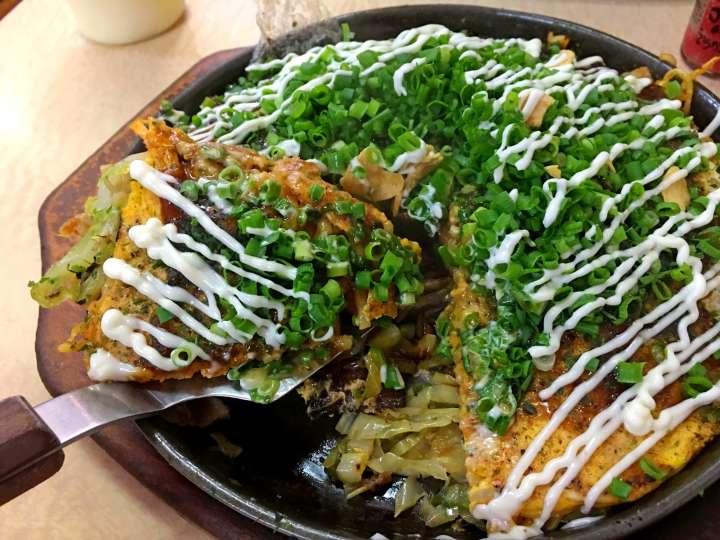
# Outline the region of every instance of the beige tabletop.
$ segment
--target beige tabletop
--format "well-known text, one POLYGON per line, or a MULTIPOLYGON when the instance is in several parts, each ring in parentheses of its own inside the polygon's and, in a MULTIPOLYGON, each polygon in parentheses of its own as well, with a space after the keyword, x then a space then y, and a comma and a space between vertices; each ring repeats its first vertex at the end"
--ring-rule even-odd
MULTIPOLYGON (((0 170, 4 179, 0 199, 0 245, 3 259, 0 269, 3 297, 0 307, 0 397, 21 394, 34 404, 49 398, 37 375, 33 347, 37 310, 27 293, 26 282, 39 276, 40 262, 36 217, 44 197, 148 101, 200 58, 217 50, 252 44, 258 39, 254 0, 189 0, 185 16, 169 32, 151 40, 119 48, 89 43, 75 32, 73 19, 65 2, 56 0, 25 0, 0 22, 0 170)), ((181 517, 106 456, 92 441, 81 441, 68 448, 64 468, 49 481, 0 508, 0 537, 4 539, 165 538, 207 538, 207 534, 181 517)), ((651 51, 677 53, 693 2, 689 0, 594 1, 590 0, 500 0, 480 3, 548 14, 590 25, 635 43, 651 51)), ((377 0, 325 0, 331 14, 392 4, 413 3, 377 0)), ((720 81, 705 81, 718 92, 720 81)))

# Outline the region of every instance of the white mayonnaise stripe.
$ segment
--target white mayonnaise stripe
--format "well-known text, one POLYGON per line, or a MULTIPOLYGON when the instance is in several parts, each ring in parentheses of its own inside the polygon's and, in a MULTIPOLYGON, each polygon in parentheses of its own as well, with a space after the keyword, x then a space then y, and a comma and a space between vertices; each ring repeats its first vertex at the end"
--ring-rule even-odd
POLYGON ((679 158, 687 154, 697 150, 696 148, 686 147, 675 151, 659 166, 641 179, 634 182, 630 182, 624 185, 618 194, 609 198, 604 202, 600 212, 600 221, 603 222, 607 219, 611 210, 624 200, 634 185, 646 185, 659 179, 670 167, 674 165, 679 158))
POLYGON ((720 125, 720 107, 712 120, 700 134, 701 136, 705 137, 709 137, 713 135, 720 125))
POLYGON ((487 287, 494 288, 495 282, 495 275, 493 270, 497 265, 509 263, 513 253, 520 241, 524 238, 529 236, 528 230, 519 230, 508 234, 503 239, 498 245, 490 249, 489 256, 486 263, 488 269, 485 280, 487 287))
POLYGON ((89 364, 88 375, 91 380, 100 382, 109 381, 127 381, 134 380, 137 375, 141 374, 143 370, 134 365, 123 362, 118 359, 105 349, 98 349, 89 356, 89 364))
MULTIPOLYGON (((163 288, 157 286, 157 278, 149 274, 142 273, 121 259, 108 258, 103 265, 103 272, 107 277, 121 281, 133 287, 141 293, 174 315, 184 324, 196 333, 212 343, 223 346, 234 342, 211 331, 171 299, 165 295, 163 288)), ((214 319, 219 320, 219 312, 214 319)))
POLYGON ((169 240, 170 236, 178 237, 177 228, 174 224, 163 225, 157 218, 151 218, 143 225, 136 225, 129 230, 129 238, 138 246, 146 250, 151 259, 161 260, 164 264, 177 270, 204 293, 209 303, 213 292, 222 297, 233 296, 249 306, 256 308, 275 309, 280 319, 284 318, 284 305, 279 300, 272 300, 260 295, 244 293, 231 286, 216 272, 195 253, 179 251, 169 240))
MULTIPOLYGON (((549 335, 549 342, 547 346, 533 346, 528 351, 533 358, 542 358, 553 354, 559 349, 562 336, 569 330, 576 328, 577 324, 588 315, 605 306, 617 306, 622 302, 623 296, 633 288, 659 258, 660 251, 651 251, 643 256, 641 263, 628 278, 623 279, 637 261, 636 257, 625 259, 605 282, 571 294, 565 299, 551 307, 545 314, 543 325, 543 330, 549 335), (587 294, 595 296, 604 292, 613 285, 617 285, 615 292, 607 297, 599 296, 594 300, 584 304, 573 312, 564 323, 558 326, 554 326, 556 319, 566 310, 587 294)), ((656 239, 658 243, 665 242, 667 247, 674 247, 672 241, 663 239, 656 239)), ((678 241, 686 245, 683 240, 678 241)))
MULTIPOLYGON (((663 321, 667 313, 682 302, 681 309, 687 310, 687 306, 703 297, 707 290, 705 277, 695 274, 691 283, 687 285, 671 298, 656 307, 646 315, 636 320, 624 331, 616 336, 606 343, 583 353, 569 370, 558 377, 546 388, 540 391, 539 395, 541 399, 546 400, 553 396, 558 390, 578 380, 582 375, 588 362, 594 358, 603 356, 623 346, 630 341, 637 335, 642 335, 641 328, 658 320, 663 321)), ((624 354, 629 358, 631 355, 624 354)))
MULTIPOLYGON (((566 468, 566 472, 547 493, 545 507, 542 515, 534 525, 540 528, 550 515, 565 487, 572 481, 595 451, 622 423, 624 404, 639 392, 640 386, 636 385, 626 391, 608 408, 595 417, 586 431, 569 444, 564 454, 550 461, 542 471, 526 476, 519 487, 506 488, 502 495, 478 511, 497 520, 512 516, 537 486, 551 482, 559 470, 566 468), (577 451, 584 446, 583 452, 578 456, 577 451)), ((643 342, 658 333, 679 316, 687 312, 687 305, 682 305, 663 321, 644 333, 641 340, 636 339, 626 351, 608 361, 594 377, 582 384, 587 388, 577 388, 570 397, 571 405, 564 403, 551 419, 552 429, 542 431, 540 437, 544 442, 564 420, 583 396, 593 389, 621 361, 632 356, 643 342)), ((670 346, 669 350, 682 349, 676 360, 673 354, 654 369, 666 373, 665 384, 669 384, 688 371, 693 365, 707 357, 696 357, 689 363, 679 367, 675 363, 686 359, 720 332, 720 325, 715 326, 691 342, 687 332, 687 327, 698 318, 698 308, 693 303, 690 314, 681 321, 679 333, 680 339, 670 346), (675 368, 674 373, 669 367, 675 368)), ((707 283, 707 291, 720 286, 720 278, 716 277, 707 283)), ((534 455, 529 461, 525 458, 527 451, 521 460, 532 462, 538 448, 528 448, 534 455)), ((519 469, 522 464, 518 463, 513 473, 523 474, 519 469)), ((705 274, 708 278, 717 272, 712 270, 705 274)), ((652 390, 656 392, 663 389, 656 384, 652 390)), ((516 486, 519 476, 511 474, 516 486)))
MULTIPOLYGON (((661 411, 657 419, 653 420, 652 434, 637 446, 606 472, 603 476, 587 493, 582 510, 588 513, 599 496, 607 489, 613 478, 619 475, 639 459, 659 441, 682 422, 693 412, 703 406, 714 402, 720 399, 720 383, 716 383, 712 388, 700 394, 694 398, 690 398, 661 411)), ((695 363, 701 362, 720 349, 720 340, 716 340, 704 349, 695 363)))
MULTIPOLYGON (((628 407, 627 402, 635 397, 641 391, 637 384, 621 394, 611 406, 607 408, 595 417, 586 431, 571 442, 562 456, 551 461, 537 478, 542 477, 542 484, 550 483, 560 469, 566 468, 565 473, 552 487, 546 495, 543 512, 536 522, 542 524, 550 517, 551 513, 563 491, 576 476, 599 447, 620 427, 623 417, 627 415, 628 407), (580 448, 584 449, 578 456, 577 452, 580 448)), ((720 333, 720 324, 712 328, 691 342, 685 350, 677 357, 667 358, 651 371, 668 371, 667 368, 679 361, 683 361, 689 357, 720 333)), ((690 362, 675 370, 666 381, 666 385, 673 382, 686 373, 693 366, 707 357, 700 355, 693 358, 690 362)), ((532 481, 529 474, 523 481, 536 486, 541 484, 532 481)))
MULTIPOLYGON (((663 179, 655 188, 645 191, 642 197, 630 204, 626 210, 616 216, 608 227, 603 230, 602 238, 591 246, 577 253, 572 261, 560 264, 557 269, 544 271, 543 276, 525 287, 525 292, 536 302, 545 302, 552 299, 556 291, 562 284, 562 275, 572 271, 577 265, 595 256, 610 240, 616 231, 633 211, 643 205, 654 196, 659 194, 672 184, 686 177, 688 173, 697 167, 701 162, 700 157, 694 157, 689 162, 686 167, 677 171, 663 179), (546 285, 549 281, 553 285, 546 285)), ((701 149, 702 155, 710 158, 713 154, 713 149, 709 146, 701 149)), ((709 196, 713 199, 720 195, 714 193, 709 196)))
MULTIPOLYGON (((569 444, 564 454, 548 462, 542 471, 528 475, 518 484, 523 473, 534 460, 542 446, 582 398, 599 384, 619 362, 631 357, 646 340, 656 335, 683 313, 687 313, 687 305, 682 305, 668 316, 667 320, 644 332, 626 350, 607 361, 595 375, 577 387, 560 407, 523 455, 509 477, 502 494, 488 504, 476 507, 475 517, 507 522, 538 486, 552 482, 559 470, 567 469, 566 473, 546 496, 545 512, 534 526, 540 527, 549 516, 564 488, 579 472, 594 452, 622 423, 622 406, 638 393, 638 385, 628 389, 607 409, 595 417, 586 431, 569 444), (587 444, 591 444, 579 457, 576 452, 587 444)), ((720 331, 720 324, 690 343, 686 329, 697 317, 697 308, 694 313, 685 318, 681 324, 685 337, 672 345, 685 350, 678 358, 683 361, 720 331)), ((668 377, 667 385, 688 371, 692 364, 687 364, 668 377)), ((716 278, 708 285, 713 288, 720 286, 720 279, 716 278)), ((671 363, 665 362, 665 368, 671 363)))
POLYGON ((393 81, 395 93, 400 96, 407 96, 407 91, 404 86, 403 80, 405 75, 428 61, 424 58, 420 57, 413 60, 405 64, 396 70, 393 76, 393 81))
POLYGON ((405 152, 397 156, 388 169, 391 172, 399 172, 404 174, 410 172, 410 168, 414 165, 421 162, 425 157, 428 151, 428 148, 425 142, 421 140, 418 148, 414 150, 405 152))
MULTIPOLYGON (((248 120, 217 139, 222 142, 240 143, 249 133, 268 127, 276 121, 291 102, 296 92, 308 91, 322 84, 333 85, 336 75, 352 75, 340 67, 344 65, 361 66, 358 58, 365 50, 379 53, 378 62, 360 72, 362 77, 367 76, 401 54, 417 54, 431 38, 450 35, 449 44, 444 46, 468 51, 501 43, 505 44, 496 51, 507 50, 510 46, 517 45, 533 56, 538 57, 542 45, 539 39, 526 40, 515 38, 505 40, 481 39, 452 32, 442 25, 427 25, 402 32, 392 40, 357 42, 342 42, 329 47, 339 59, 328 63, 327 72, 307 82, 288 96, 272 114, 248 120)), ((232 127, 231 123, 223 118, 226 109, 231 108, 240 111, 256 110, 260 108, 262 99, 276 99, 283 94, 288 85, 299 73, 299 66, 305 63, 317 61, 327 47, 314 47, 302 54, 291 54, 282 59, 278 59, 262 64, 252 64, 247 67, 247 71, 263 71, 280 68, 279 72, 268 79, 260 81, 256 87, 242 90, 238 93, 226 93, 224 102, 214 107, 203 107, 198 113, 202 126, 190 132, 191 137, 198 141, 212 140, 223 129, 227 130, 232 127)), ((426 60, 417 58, 400 67, 394 74, 395 89, 398 95, 406 95, 402 82, 403 76, 426 60)))
MULTIPOLYGON (((226 345, 233 342, 246 343, 253 335, 237 329, 231 321, 223 321, 216 298, 221 297, 230 303, 239 317, 254 324, 257 332, 271 348, 279 348, 285 341, 280 324, 259 316, 249 308, 275 310, 280 321, 284 318, 285 308, 283 302, 255 294, 245 293, 232 286, 199 256, 219 263, 223 268, 290 297, 309 299, 308 293, 297 293, 267 278, 245 270, 233 264, 223 255, 212 253, 208 247, 183 234, 179 234, 174 224, 163 225, 157 218, 151 218, 145 224, 132 227, 128 233, 131 240, 138 246, 146 250, 150 258, 160 261, 179 272, 204 294, 206 304, 182 288, 170 286, 149 273, 142 273, 122 260, 111 258, 104 263, 103 270, 108 277, 120 280, 134 288, 174 315, 190 329, 216 345, 226 345), (218 327, 228 335, 229 339, 210 330, 175 302, 186 303, 217 322, 218 327), (184 244, 194 251, 186 252, 178 250, 172 242, 184 244)), ((168 200, 200 223, 206 231, 235 252, 240 261, 252 267, 294 279, 296 268, 245 254, 244 247, 225 231, 218 227, 204 212, 169 185, 171 178, 139 161, 131 163, 131 176, 157 195, 168 200)), ((132 348, 139 355, 160 369, 171 370, 181 367, 148 345, 143 334, 132 330, 141 330, 154 336, 163 345, 176 348, 182 346, 191 350, 198 356, 207 360, 207 355, 196 346, 138 319, 125 317, 118 310, 110 310, 103 315, 102 331, 106 336, 132 348)), ((210 200, 220 208, 227 203, 214 191, 216 200, 210 200)), ((216 186, 208 186, 210 194, 216 186)))
POLYGON ((688 349, 683 349, 681 353, 676 354, 675 350, 680 348, 682 342, 677 342, 667 349, 665 359, 646 374, 642 381, 633 387, 635 396, 624 408, 622 416, 623 424, 626 430, 635 435, 646 435, 652 427, 653 419, 651 412, 657 407, 653 397, 681 375, 685 373, 694 365, 705 358, 695 357, 690 363, 681 366, 681 362, 720 333, 720 325, 716 324, 707 331, 693 341, 688 349))
POLYGON ((225 214, 229 214, 232 209, 232 204, 219 195, 217 191, 218 187, 227 186, 227 182, 212 182, 205 178, 200 178, 197 183, 201 186, 208 185, 207 190, 208 198, 213 205, 225 214))
MULTIPOLYGON (((565 472, 552 486, 546 495, 542 514, 536 520, 535 525, 541 527, 549 518, 564 490, 580 472, 584 466, 596 451, 620 426, 622 422, 621 418, 626 414, 628 406, 624 404, 638 394, 637 384, 622 393, 612 405, 600 413, 594 418, 586 431, 571 442, 563 455, 550 461, 541 473, 534 473, 525 477, 522 484, 529 483, 523 488, 527 489, 533 483, 534 487, 552 482, 559 470, 565 468, 565 472), (583 451, 578 454, 580 447, 583 451)), ((694 340, 681 356, 686 359, 720 332, 720 325, 716 325, 711 330, 694 340)), ((693 358, 691 362, 674 372, 671 378, 667 380, 667 384, 671 383, 684 374, 694 365, 708 357, 702 354, 693 358)), ((672 362, 668 358, 654 369, 663 369, 672 362)))
POLYGON ((594 357, 601 357, 624 346, 624 349, 602 364, 594 375, 576 387, 556 412, 552 419, 535 439, 518 463, 510 477, 511 483, 516 485, 523 473, 531 464, 541 447, 580 400, 597 386, 615 367, 618 363, 629 358, 646 342, 689 311, 690 306, 694 306, 708 291, 706 278, 701 275, 695 275, 692 282, 667 301, 657 306, 649 313, 633 322, 625 331, 619 334, 606 343, 581 355, 570 370, 556 379, 548 388, 540 392, 540 399, 547 400, 570 379, 577 380, 574 373, 566 378, 578 364, 580 370, 584 370, 585 365, 594 357), (641 331, 642 327, 655 323, 651 327, 641 331))
POLYGON ((200 348, 196 345, 138 318, 124 315, 118 309, 109 309, 103 315, 101 322, 101 329, 108 338, 115 340, 132 349, 137 354, 155 367, 164 371, 175 371, 179 366, 169 358, 162 356, 155 348, 148 345, 145 335, 134 330, 140 330, 151 335, 163 346, 174 348, 183 347, 205 360, 209 360, 209 356, 200 348))
MULTIPOLYGON (((657 143, 668 140, 688 131, 687 128, 677 127, 657 134, 650 139, 646 139, 641 137, 628 144, 617 143, 607 152, 600 152, 593 160, 589 167, 575 174, 568 180, 561 178, 547 180, 542 188, 551 197, 543 221, 545 227, 551 226, 558 218, 562 203, 565 198, 569 188, 574 188, 597 175, 602 167, 613 161, 627 150, 639 149, 647 142, 657 143), (557 189, 553 196, 550 191, 550 185, 555 185, 557 189)), ((665 171, 662 164, 646 176, 658 175, 665 171)))
MULTIPOLYGON (((337 76, 348 76, 352 73, 341 69, 332 73, 325 74, 302 85, 290 96, 284 101, 280 105, 276 111, 269 115, 263 116, 246 121, 242 123, 235 129, 219 137, 217 140, 224 143, 236 143, 240 142, 250 133, 266 128, 274 123, 280 117, 282 113, 291 103, 296 93, 301 92, 308 92, 321 85, 327 83, 332 86, 337 76)), ((193 137, 194 131, 191 135, 193 137)))
POLYGON ((309 301, 309 293, 301 291, 295 291, 282 286, 267 278, 250 272, 233 264, 224 255, 211 252, 209 248, 204 244, 198 242, 188 235, 181 233, 177 233, 176 229, 164 227, 164 232, 171 242, 183 244, 194 251, 200 254, 207 259, 219 263, 223 269, 231 271, 241 277, 248 279, 288 297, 299 298, 309 301))
POLYGON ((293 139, 290 139, 279 142, 271 147, 267 147, 259 151, 260 155, 268 156, 271 148, 277 148, 283 151, 284 157, 295 157, 300 155, 301 148, 301 144, 297 141, 293 139))
MULTIPOLYGON (((689 264, 694 268, 696 273, 701 273, 702 264, 697 258, 689 256, 689 245, 681 238, 688 232, 706 226, 712 221, 720 199, 720 190, 716 190, 708 196, 708 205, 704 211, 681 225, 674 233, 666 234, 668 230, 677 223, 679 214, 668 220, 658 232, 650 235, 644 242, 621 253, 629 258, 621 264, 616 272, 628 262, 635 262, 640 254, 647 253, 659 255, 662 250, 669 248, 677 250, 676 261, 678 265, 689 264)), ((562 302, 549 309, 546 315, 544 331, 550 334, 550 345, 530 347, 529 352, 533 358, 542 358, 555 353, 559 347, 560 340, 565 331, 574 327, 571 323, 577 324, 580 319, 574 313, 564 325, 554 328, 551 324, 559 314, 571 304, 562 302)), ((565 373, 556 378, 550 387, 541 393, 542 399, 547 399, 561 387, 574 381, 582 375, 584 364, 578 363, 565 373)), ((598 299, 581 307, 576 313, 588 314, 590 310, 584 307, 591 305, 596 309, 608 303, 605 299, 598 299)), ((586 267, 592 270, 604 266, 613 255, 601 257, 586 267)), ((626 280, 621 288, 626 292, 636 283, 640 276, 635 279, 626 280)), ((612 299, 618 303, 623 299, 621 295, 612 299)), ((593 294, 594 287, 581 292, 593 294)), ((572 280, 562 281, 560 286, 572 280)), ((588 356, 588 361, 593 357, 588 356)))
POLYGON ((258 332, 264 337, 269 346, 277 348, 285 341, 280 332, 280 326, 270 320, 259 317, 245 306, 275 310, 281 320, 284 316, 284 307, 281 302, 267 299, 263 296, 245 293, 229 285, 221 275, 216 272, 194 252, 181 252, 169 241, 166 231, 177 234, 176 226, 172 224, 164 225, 156 218, 151 218, 143 225, 134 226, 129 232, 130 239, 139 247, 144 248, 152 259, 160 260, 166 265, 177 270, 187 279, 203 292, 209 304, 215 305, 217 297, 224 298, 232 304, 238 316, 251 322, 259 328, 258 332))
MULTIPOLYGON (((654 238, 666 236, 673 227, 693 215, 687 212, 682 212, 671 217, 657 229, 651 232, 648 238, 636 246, 627 249, 609 252, 595 259, 591 263, 583 265, 576 269, 569 263, 562 264, 562 273, 549 273, 551 285, 547 285, 531 295, 534 300, 540 302, 551 300, 557 289, 587 275, 597 269, 606 266, 609 262, 630 257, 637 257, 656 247, 657 243, 654 238)), ((597 229, 593 224, 586 234, 586 238, 593 238, 597 229)))
POLYGON ((202 227, 207 232, 238 255, 240 262, 258 270, 275 274, 291 280, 296 277, 296 268, 291 266, 282 264, 257 257, 247 255, 243 245, 223 229, 213 222, 211 218, 191 201, 183 196, 167 182, 175 181, 174 178, 154 169, 141 160, 135 160, 130 165, 130 174, 132 178, 149 190, 172 203, 189 216, 195 218, 202 227))

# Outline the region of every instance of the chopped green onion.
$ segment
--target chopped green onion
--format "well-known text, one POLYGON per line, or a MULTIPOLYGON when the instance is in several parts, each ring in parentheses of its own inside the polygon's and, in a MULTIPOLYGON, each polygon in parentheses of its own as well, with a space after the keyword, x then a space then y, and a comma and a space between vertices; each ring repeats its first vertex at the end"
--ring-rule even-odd
POLYGON ((243 319, 239 317, 234 317, 231 321, 234 327, 239 331, 250 336, 254 335, 257 330, 256 325, 247 319, 243 319))
POLYGON ((280 386, 280 380, 274 379, 268 377, 257 387, 250 390, 249 393, 252 400, 259 403, 266 403, 272 400, 280 386))
POLYGON ((185 345, 180 347, 173 349, 170 355, 170 359, 176 366, 180 368, 185 367, 189 365, 193 362, 196 357, 196 354, 193 349, 185 345))
POLYGON ((365 258, 372 261, 376 261, 381 259, 383 255, 384 250, 382 244, 378 242, 370 242, 365 246, 364 250, 364 254, 365 258))
POLYGON ((326 295, 331 302, 331 303, 337 299, 342 297, 342 290, 338 282, 334 279, 330 279, 320 290, 320 292, 326 295))
POLYGON ((632 486, 617 477, 613 478, 609 487, 609 493, 625 501, 629 496, 632 490, 632 486))
POLYGON ((384 387, 390 389, 402 389, 406 387, 402 376, 398 368, 392 364, 387 362, 384 362, 381 367, 381 381, 384 387))
POLYGON ((313 260, 314 256, 313 251, 312 244, 310 240, 306 238, 298 238, 296 237, 293 242, 293 246, 294 254, 295 259, 301 261, 309 261, 313 260))
POLYGON ((277 199, 280 194, 281 190, 280 184, 274 181, 270 180, 263 185, 264 191, 265 200, 269 203, 273 202, 277 199))
POLYGON ((325 194, 325 189, 323 185, 317 184, 312 184, 309 190, 309 198, 314 202, 318 202, 322 199, 325 194))
POLYGON ((351 41, 354 36, 354 33, 350 30, 350 26, 347 22, 343 22, 342 24, 341 22, 342 41, 351 41))
POLYGON ((329 277, 340 277, 348 275, 350 270, 350 264, 346 261, 341 262, 329 262, 326 264, 327 272, 329 277))
POLYGON ((678 99, 680 96, 682 91, 681 86, 679 82, 675 80, 671 80, 666 84, 665 89, 665 95, 670 99, 678 99))
POLYGON ((248 211, 242 215, 238 221, 238 225, 241 231, 245 232, 249 228, 260 228, 264 227, 265 223, 265 217, 261 210, 256 208, 248 211))
POLYGON ((156 314, 160 323, 163 324, 173 319, 175 315, 161 306, 156 307, 156 314))
POLYGON ((585 370, 590 373, 592 373, 596 372, 599 366, 599 359, 597 358, 592 358, 591 360, 587 362, 585 366, 585 370))
POLYGON ((213 323, 210 327, 210 331, 222 337, 228 337, 228 335, 226 331, 219 327, 218 323, 213 323))
POLYGON ((311 263, 305 263, 298 266, 295 280, 294 281, 294 291, 300 291, 309 292, 314 279, 314 269, 311 263))
POLYGON ((349 109, 348 114, 353 118, 360 119, 366 114, 368 107, 368 103, 363 101, 359 101, 352 104, 349 109))
POLYGON ((183 181, 180 187, 180 193, 185 197, 190 200, 194 202, 198 200, 200 191, 200 187, 196 182, 191 180, 183 181))
POLYGON ((361 289, 369 289, 373 283, 371 271, 364 270, 357 273, 355 279, 356 286, 361 289))
POLYGON ((616 376, 616 380, 621 383, 630 384, 635 384, 641 382, 643 379, 643 371, 645 363, 643 362, 620 362, 617 367, 616 376))
POLYGON ((262 256, 264 250, 262 242, 258 237, 252 237, 247 243, 245 247, 245 253, 248 255, 257 257, 262 256))
POLYGON ((354 219, 360 220, 364 219, 366 214, 366 210, 365 205, 361 202, 353 203, 351 212, 354 219))
POLYGON ((343 215, 352 213, 352 207, 353 203, 351 201, 343 200, 339 200, 335 202, 335 208, 338 213, 343 215))
POLYGON ((700 394, 709 390, 713 387, 713 383, 706 375, 707 371, 705 367, 700 364, 695 364, 688 372, 682 385, 683 390, 686 395, 691 398, 695 398, 700 394))
POLYGON ((300 332, 290 331, 285 331, 283 335, 284 335, 285 339, 285 345, 291 348, 298 348, 305 343, 305 339, 300 332))
POLYGON ((383 302, 388 301, 389 297, 389 292, 388 287, 382 284, 378 283, 373 287, 373 295, 378 301, 383 302))
POLYGON ((380 264, 380 268, 383 272, 380 282, 387 285, 391 282, 393 278, 399 271, 403 264, 403 259, 391 251, 388 251, 384 256, 380 264))
POLYGON ((657 481, 659 481, 665 478, 667 474, 646 458, 642 458, 639 463, 641 470, 649 477, 657 481))
POLYGON ((226 157, 227 153, 226 149, 222 146, 205 144, 200 147, 200 152, 202 156, 208 159, 215 161, 221 161, 226 157))
POLYGON ((373 98, 368 104, 368 107, 366 112, 369 117, 375 117, 378 113, 382 105, 381 102, 380 102, 373 98))
POLYGON ((237 183, 229 183, 225 184, 219 183, 216 187, 216 191, 217 195, 225 199, 232 200, 236 197, 237 183))
POLYGON ((234 181, 238 180, 244 176, 244 172, 238 165, 232 165, 225 168, 220 172, 218 176, 221 180, 230 181, 234 181))

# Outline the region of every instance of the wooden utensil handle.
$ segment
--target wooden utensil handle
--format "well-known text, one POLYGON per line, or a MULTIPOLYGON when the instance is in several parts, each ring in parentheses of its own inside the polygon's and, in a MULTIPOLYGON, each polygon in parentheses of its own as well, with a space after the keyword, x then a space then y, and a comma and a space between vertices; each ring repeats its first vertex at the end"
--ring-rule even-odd
POLYGON ((3 504, 45 480, 59 470, 64 460, 64 455, 59 440, 22 396, 15 396, 0 401, 0 504, 3 504))

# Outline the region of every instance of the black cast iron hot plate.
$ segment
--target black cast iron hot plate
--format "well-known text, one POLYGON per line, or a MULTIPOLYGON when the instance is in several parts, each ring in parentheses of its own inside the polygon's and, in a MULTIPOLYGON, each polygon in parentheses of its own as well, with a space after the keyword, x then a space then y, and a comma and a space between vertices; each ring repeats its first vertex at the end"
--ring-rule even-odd
MULTIPOLYGON (((378 531, 388 537, 433 538, 442 533, 458 538, 477 537, 477 531, 462 534, 424 527, 419 519, 408 511, 395 521, 392 517, 392 499, 383 497, 346 499, 341 489, 332 485, 323 472, 322 459, 334 439, 332 419, 308 420, 300 397, 291 396, 274 405, 268 406, 231 402, 232 418, 204 430, 178 427, 158 418, 141 421, 139 425, 152 444, 175 468, 202 489, 228 506, 274 530, 306 539, 368 538, 378 531), (211 432, 220 432, 243 448, 243 454, 235 461, 219 453, 211 432)), ((465 5, 438 5, 397 7, 356 13, 338 18, 338 22, 348 22, 359 40, 389 38, 405 29, 430 23, 437 23, 485 37, 536 37, 544 39, 549 31, 568 35, 578 56, 602 55, 608 65, 622 71, 647 65, 657 77, 669 68, 655 56, 622 40, 581 25, 544 16, 465 5)), ((633 504, 611 511, 609 516, 585 529, 552 532, 550 538, 603 540, 625 536, 658 520, 692 499, 720 476, 720 443, 715 442, 684 470, 669 480, 655 492, 633 504)), ((248 50, 188 87, 175 101, 175 107, 188 111, 197 109, 203 97, 220 93, 240 76, 251 55, 248 50)), ((693 101, 693 114, 698 125, 704 126, 711 120, 719 104, 718 99, 704 88, 698 88, 693 101)), ((278 40, 274 45, 282 49, 299 42, 307 45, 310 37, 320 35, 316 27, 308 27, 278 40)))

